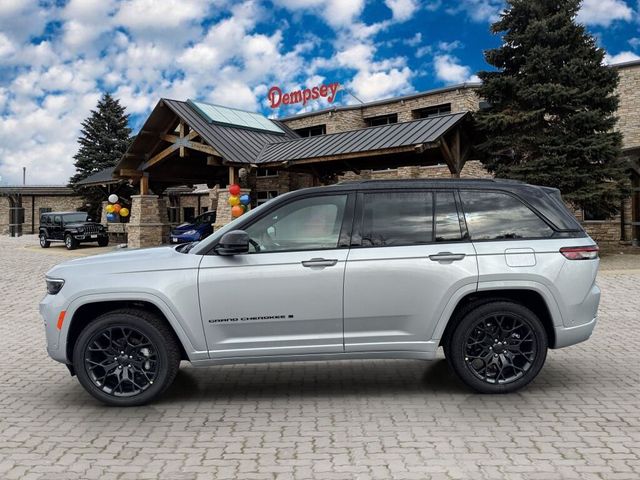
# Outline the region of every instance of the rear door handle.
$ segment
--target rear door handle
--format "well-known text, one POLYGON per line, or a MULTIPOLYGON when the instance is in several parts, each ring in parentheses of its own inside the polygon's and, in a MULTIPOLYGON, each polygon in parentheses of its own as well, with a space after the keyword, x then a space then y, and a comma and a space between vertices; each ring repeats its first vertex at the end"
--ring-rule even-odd
POLYGON ((309 260, 303 261, 302 262, 303 267, 324 267, 333 266, 337 264, 338 260, 336 259, 313 258, 309 260))
POLYGON ((444 262, 449 262, 458 261, 464 259, 466 255, 464 254, 457 254, 449 252, 440 252, 429 256, 429 259, 433 261, 444 262))

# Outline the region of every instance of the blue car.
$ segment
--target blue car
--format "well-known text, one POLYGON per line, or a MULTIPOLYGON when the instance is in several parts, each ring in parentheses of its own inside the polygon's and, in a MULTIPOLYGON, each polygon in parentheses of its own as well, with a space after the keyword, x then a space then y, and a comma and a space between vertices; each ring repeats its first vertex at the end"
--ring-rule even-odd
POLYGON ((192 222, 179 225, 172 230, 170 234, 170 243, 177 244, 198 241, 204 239, 213 232, 213 223, 215 223, 216 215, 216 211, 210 211, 197 216, 192 222))

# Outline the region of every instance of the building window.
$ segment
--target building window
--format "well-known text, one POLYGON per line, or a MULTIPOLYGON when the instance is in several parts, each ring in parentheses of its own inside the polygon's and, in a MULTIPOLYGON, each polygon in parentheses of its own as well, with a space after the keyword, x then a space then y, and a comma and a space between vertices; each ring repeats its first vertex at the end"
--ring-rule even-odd
POLYGON ((276 169, 270 168, 257 168, 256 172, 256 176, 259 177, 276 177, 278 176, 278 172, 276 169))
POLYGON ((257 205, 260 205, 267 202, 267 201, 277 197, 278 193, 277 191, 260 191, 258 192, 257 193, 257 205))
POLYGON ((183 207, 183 220, 186 222, 192 222, 195 216, 195 208, 193 207, 183 207))
POLYGON ((205 207, 201 207, 200 212, 200 214, 202 214, 208 211, 208 207, 204 206, 205 207))
POLYGON ((605 211, 597 207, 588 208, 583 210, 583 221, 604 221, 610 218, 609 214, 605 211))
POLYGON ((373 117, 365 119, 368 127, 375 126, 393 124, 398 122, 398 118, 397 113, 392 114, 373 117))
POLYGON ((315 136, 322 135, 326 134, 326 124, 314 126, 303 128, 293 130, 302 137, 310 137, 315 136))
POLYGON ((438 115, 444 114, 451 113, 451 103, 444 104, 413 110, 413 118, 416 119, 425 118, 438 115))

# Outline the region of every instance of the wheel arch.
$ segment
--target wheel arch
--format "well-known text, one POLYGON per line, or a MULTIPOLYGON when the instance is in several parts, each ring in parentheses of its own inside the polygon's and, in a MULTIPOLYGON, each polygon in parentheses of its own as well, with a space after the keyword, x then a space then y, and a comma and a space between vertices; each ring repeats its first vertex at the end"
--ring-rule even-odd
POLYGON ((540 319, 547 335, 549 347, 554 348, 556 343, 554 323, 556 323, 554 317, 550 308, 542 293, 534 289, 515 289, 509 289, 481 290, 466 294, 457 303, 451 314, 446 320, 439 342, 440 346, 444 345, 448 340, 455 327, 466 313, 486 303, 497 301, 507 301, 519 304, 528 308, 540 319))
POLYGON ((75 344, 83 329, 99 316, 106 313, 124 308, 135 309, 150 312, 157 316, 161 321, 165 322, 168 327, 174 335, 180 347, 181 355, 181 359, 186 360, 190 360, 187 350, 193 351, 191 344, 184 331, 176 327, 177 323, 174 319, 170 319, 165 310, 150 299, 126 299, 86 299, 86 301, 75 306, 68 321, 65 326, 66 333, 65 338, 65 354, 68 362, 73 358, 73 351, 75 344))

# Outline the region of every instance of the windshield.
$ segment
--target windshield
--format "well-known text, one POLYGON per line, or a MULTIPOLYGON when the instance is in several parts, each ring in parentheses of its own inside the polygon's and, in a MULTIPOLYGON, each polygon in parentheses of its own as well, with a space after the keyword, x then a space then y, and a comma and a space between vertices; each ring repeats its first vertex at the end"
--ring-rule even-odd
POLYGON ((68 214, 63 216, 64 222, 67 223, 79 223, 84 222, 87 220, 88 214, 84 212, 76 212, 78 213, 68 214))
MULTIPOLYGON (((261 212, 265 206, 270 206, 272 200, 270 200, 241 216, 235 219, 226 225, 217 230, 211 235, 197 244, 189 253, 198 254, 203 254, 208 251, 211 245, 217 243, 218 239, 227 232, 236 229, 238 225, 252 218, 261 212)), ((283 195, 277 198, 281 198, 283 195)))

